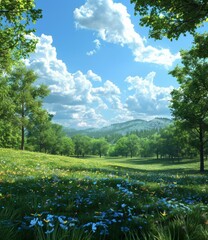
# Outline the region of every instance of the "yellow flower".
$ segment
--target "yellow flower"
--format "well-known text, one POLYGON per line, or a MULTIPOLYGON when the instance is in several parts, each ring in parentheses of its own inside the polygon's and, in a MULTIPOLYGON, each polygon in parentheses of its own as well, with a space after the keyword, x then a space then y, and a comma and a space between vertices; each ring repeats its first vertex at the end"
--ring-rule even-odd
POLYGON ((164 217, 168 215, 167 214, 165 210, 162 212, 159 213, 164 217))

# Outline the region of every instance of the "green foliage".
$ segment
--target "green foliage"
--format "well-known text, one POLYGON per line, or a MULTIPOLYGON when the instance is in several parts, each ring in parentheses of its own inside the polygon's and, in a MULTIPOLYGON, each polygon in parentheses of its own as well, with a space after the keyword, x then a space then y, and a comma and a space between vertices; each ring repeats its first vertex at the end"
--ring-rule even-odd
POLYGON ((6 70, 13 65, 14 61, 18 60, 26 56, 35 49, 36 41, 31 37, 31 33, 34 33, 35 31, 31 26, 40 18, 42 17, 41 10, 39 9, 35 9, 35 0, 1 0, 0 3, 0 73, 6 70))
POLYGON ((134 156, 137 156, 139 151, 139 141, 138 137, 134 134, 130 134, 127 138, 127 147, 129 151, 131 158, 134 156))
POLYGON ((198 147, 200 154, 200 170, 204 172, 204 146, 206 139, 205 135, 208 129, 208 78, 207 80, 208 72, 208 63, 207 58, 201 57, 201 52, 200 54, 199 47, 200 39, 207 39, 208 34, 201 35, 197 35, 193 46, 191 50, 187 51, 181 51, 182 61, 183 66, 177 66, 169 73, 176 77, 180 85, 180 89, 174 89, 171 94, 172 96, 171 105, 171 109, 172 113, 176 120, 178 120, 184 128, 195 131, 198 137, 198 147))
POLYGON ((132 0, 130 2, 135 4, 135 15, 139 12, 140 20, 140 25, 150 27, 149 36, 156 39, 160 39, 165 36, 171 39, 175 38, 178 39, 181 34, 185 34, 188 32, 192 34, 195 33, 196 29, 208 20, 208 5, 207 0, 202 0, 198 1, 192 0, 187 1, 175 0, 168 1, 164 0, 155 1, 149 0, 132 0))
POLYGON ((15 125, 8 121, 9 122, 1 120, 0 121, 0 147, 9 148, 17 148, 19 147, 19 143, 21 140, 21 136, 19 130, 19 128, 15 125))
POLYGON ((135 134, 131 134, 127 136, 125 136, 123 137, 118 140, 115 145, 114 151, 114 155, 117 156, 123 156, 127 157, 129 154, 131 158, 134 156, 138 156, 140 148, 139 142, 139 138, 135 134))
POLYGON ((91 144, 90 146, 91 142, 91 141, 90 137, 81 135, 76 135, 72 137, 72 140, 74 144, 75 148, 75 154, 76 156, 80 156, 84 157, 86 154, 90 153, 91 149, 90 150, 91 144))
POLYGON ((65 136, 66 137, 62 137, 61 139, 60 148, 61 148, 60 150, 60 154, 62 155, 71 156, 69 155, 74 155, 74 144, 72 140, 72 139, 65 136))
POLYGON ((127 142, 128 140, 126 136, 125 136, 121 138, 116 142, 116 143, 114 151, 115 153, 115 155, 119 156, 119 155, 127 157, 129 153, 128 146, 127 147, 127 142))
POLYGON ((105 138, 101 138, 99 139, 93 139, 92 144, 91 142, 92 146, 92 152, 93 154, 97 154, 101 157, 102 155, 106 155, 108 151, 109 145, 106 139, 105 138))
POLYGON ((14 107, 15 105, 14 112, 13 121, 16 121, 16 123, 19 127, 21 132, 21 149, 24 149, 25 139, 25 130, 33 127, 33 120, 36 118, 33 116, 37 116, 40 114, 44 114, 44 111, 42 109, 42 104, 43 98, 49 94, 49 91, 45 85, 35 86, 34 83, 37 79, 37 75, 33 71, 28 69, 21 63, 18 67, 14 68, 12 72, 9 75, 7 79, 7 83, 10 89, 10 97, 13 102, 14 107))
POLYGON ((43 109, 43 98, 49 94, 49 91, 45 85, 35 85, 35 81, 37 80, 37 76, 33 71, 28 69, 21 63, 20 63, 18 67, 13 68, 13 70, 5 75, 0 75, 0 118, 1 116, 0 125, 0 147, 15 148, 19 148, 24 149, 26 144, 26 149, 34 151, 46 152, 54 154, 70 155, 74 153, 74 145, 71 139, 67 137, 61 126, 52 122, 52 116, 47 111, 43 109))

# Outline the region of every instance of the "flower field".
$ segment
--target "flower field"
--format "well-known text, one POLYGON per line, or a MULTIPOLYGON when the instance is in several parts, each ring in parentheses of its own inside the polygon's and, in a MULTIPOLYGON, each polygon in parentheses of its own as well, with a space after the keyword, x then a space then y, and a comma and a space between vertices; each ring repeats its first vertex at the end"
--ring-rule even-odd
POLYGON ((112 158, 90 158, 82 159, 11 150, 7 149, 0 149, 0 240, 63 240, 68 239, 73 240, 98 239, 107 240, 134 239, 181 240, 208 240, 208 174, 199 174, 197 165, 196 161, 184 160, 178 163, 169 163, 163 159, 159 160, 112 158))

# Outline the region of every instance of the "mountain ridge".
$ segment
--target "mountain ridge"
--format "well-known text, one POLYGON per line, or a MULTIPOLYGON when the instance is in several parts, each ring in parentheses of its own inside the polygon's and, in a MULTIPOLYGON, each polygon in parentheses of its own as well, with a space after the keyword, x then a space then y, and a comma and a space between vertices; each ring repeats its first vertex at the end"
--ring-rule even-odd
POLYGON ((94 128, 82 129, 80 130, 76 129, 64 128, 64 130, 67 134, 67 135, 71 137, 78 134, 85 135, 92 137, 103 137, 107 135, 117 134, 124 135, 125 135, 131 132, 137 131, 154 130, 158 130, 164 128, 172 123, 172 120, 167 118, 154 118, 154 119, 147 121, 148 120, 136 119, 124 122, 111 124, 111 125, 100 128, 94 128))

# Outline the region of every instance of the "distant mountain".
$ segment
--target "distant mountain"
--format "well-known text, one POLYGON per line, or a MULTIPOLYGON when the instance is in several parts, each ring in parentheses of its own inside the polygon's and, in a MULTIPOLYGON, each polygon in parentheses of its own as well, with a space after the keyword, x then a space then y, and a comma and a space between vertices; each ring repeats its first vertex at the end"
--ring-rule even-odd
POLYGON ((172 120, 165 118, 156 118, 154 119, 149 121, 138 119, 120 123, 112 124, 112 125, 101 128, 92 128, 81 130, 72 129, 68 128, 64 128, 64 129, 68 136, 72 137, 73 136, 78 134, 85 135, 92 137, 103 137, 109 135, 117 134, 121 135, 125 135, 128 133, 137 131, 152 130, 158 130, 164 128, 169 125, 171 124, 172 120))

